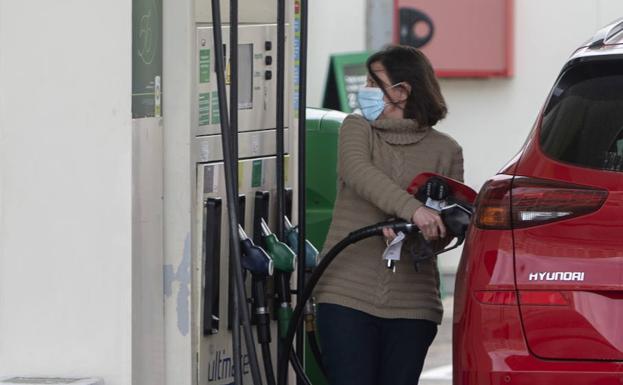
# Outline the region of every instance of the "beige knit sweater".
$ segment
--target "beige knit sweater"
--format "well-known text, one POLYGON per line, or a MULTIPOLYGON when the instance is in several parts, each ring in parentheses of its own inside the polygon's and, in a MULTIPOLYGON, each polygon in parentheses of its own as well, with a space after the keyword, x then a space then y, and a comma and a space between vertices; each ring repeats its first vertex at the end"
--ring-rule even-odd
MULTIPOLYGON (((422 204, 406 192, 406 188, 415 176, 426 171, 439 173, 459 180, 463 180, 463 164, 462 149, 452 138, 429 127, 419 127, 415 121, 407 119, 384 119, 370 123, 358 115, 349 115, 344 121, 340 130, 339 141, 337 194, 332 221, 324 247, 323 254, 353 230, 391 218, 400 218, 410 221, 416 209, 422 204)), ((322 277, 315 292, 317 302, 342 305, 384 318, 426 319, 440 324, 443 313, 439 289, 439 277, 436 260, 432 259, 419 264, 416 272, 413 261, 404 252, 397 264, 395 273, 386 268, 382 256, 385 246, 384 237, 373 237, 350 246, 337 257, 322 277)))

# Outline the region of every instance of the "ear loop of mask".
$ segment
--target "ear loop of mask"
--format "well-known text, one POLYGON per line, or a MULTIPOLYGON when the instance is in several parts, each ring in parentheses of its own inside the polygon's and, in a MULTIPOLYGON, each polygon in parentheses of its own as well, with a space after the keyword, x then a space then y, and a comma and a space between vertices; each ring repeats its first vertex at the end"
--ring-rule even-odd
MULTIPOLYGON (((391 101, 385 103, 384 106, 391 105, 392 105, 402 110, 404 110, 405 107, 399 105, 399 103, 402 103, 402 101, 399 101, 395 102, 391 101)), ((387 88, 387 90, 388 90, 404 83, 405 82, 401 81, 387 88)), ((381 89, 386 97, 391 100, 389 96, 386 92, 386 89, 381 88, 381 89)), ((407 95, 407 99, 403 100, 406 102, 406 101, 408 98, 408 96, 407 95)), ((406 88, 405 91, 407 91, 406 88)))
MULTIPOLYGON (((383 93, 387 98, 391 100, 391 99, 387 93, 386 90, 390 89, 399 85, 406 82, 402 81, 390 86, 386 89, 381 87, 379 87, 383 93)), ((374 72, 369 69, 369 73, 376 84, 382 84, 382 82, 374 72)), ((404 107, 397 105, 402 102, 397 102, 389 101, 391 102, 386 102, 384 103, 384 107, 388 106, 389 105, 393 105, 398 108, 404 111, 404 107)), ((407 91, 406 88, 405 91, 407 91)), ((406 98, 405 101, 406 103, 406 98)))

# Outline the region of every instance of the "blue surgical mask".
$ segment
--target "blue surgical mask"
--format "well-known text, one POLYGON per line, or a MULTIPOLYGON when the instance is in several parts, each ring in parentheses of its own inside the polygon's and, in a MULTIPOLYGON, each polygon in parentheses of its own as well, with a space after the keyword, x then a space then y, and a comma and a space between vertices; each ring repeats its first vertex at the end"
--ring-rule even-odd
POLYGON ((358 102, 361 109, 363 115, 368 121, 372 121, 377 119, 383 111, 386 105, 383 99, 384 95, 383 91, 377 87, 363 87, 359 89, 357 96, 358 102))
MULTIPOLYGON (((357 96, 359 105, 363 115, 368 121, 374 121, 381 115, 386 105, 391 104, 391 103, 384 103, 384 93, 379 87, 363 87, 359 89, 357 96)), ((387 88, 390 89, 397 86, 402 83, 397 83, 387 88)))

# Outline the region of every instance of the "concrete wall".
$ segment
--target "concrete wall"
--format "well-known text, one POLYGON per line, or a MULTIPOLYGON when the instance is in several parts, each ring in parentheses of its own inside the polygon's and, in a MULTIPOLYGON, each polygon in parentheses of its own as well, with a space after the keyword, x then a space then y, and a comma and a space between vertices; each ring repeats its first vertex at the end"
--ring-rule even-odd
POLYGON ((131 384, 131 275, 132 199, 131 60, 131 0, 117 0, 104 2, 82 1, 0 0, 0 375, 101 376, 110 385, 131 384))
POLYGON ((164 196, 163 204, 164 226, 164 275, 165 351, 165 366, 166 384, 193 384, 193 367, 191 325, 190 291, 191 285, 191 255, 190 242, 193 174, 191 162, 191 137, 193 96, 192 91, 194 69, 193 54, 194 45, 193 0, 163 0, 163 28, 164 32, 163 49, 163 81, 164 97, 163 102, 164 136, 164 178, 163 182, 164 196))
POLYGON ((164 261, 163 244, 163 123, 161 118, 133 119, 133 132, 132 145, 133 149, 132 226, 132 385, 163 385, 165 376, 164 337, 163 266, 164 261))

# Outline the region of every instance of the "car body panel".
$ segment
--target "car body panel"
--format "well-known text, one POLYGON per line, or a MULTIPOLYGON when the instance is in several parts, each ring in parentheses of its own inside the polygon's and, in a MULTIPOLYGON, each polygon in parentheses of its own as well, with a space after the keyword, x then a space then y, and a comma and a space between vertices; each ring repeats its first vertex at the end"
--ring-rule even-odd
MULTIPOLYGON (((540 147, 539 131, 545 106, 521 150, 492 179, 526 177, 584 186, 608 193, 602 204, 589 214, 529 227, 487 230, 471 225, 456 276, 453 329, 453 385, 518 384, 623 384, 623 301, 623 172, 598 170, 556 160, 547 156, 540 147)), ((575 51, 563 68, 559 80, 568 69, 587 63, 620 60, 623 67, 623 33, 617 32, 604 45, 593 39, 575 51)), ((548 100, 559 90, 554 86, 548 100)))
POLYGON ((515 171, 516 176, 536 177, 540 179, 560 181, 607 191, 608 196, 603 206, 591 214, 538 226, 513 230, 517 287, 518 291, 543 290, 556 291, 563 294, 569 304, 562 306, 550 306, 519 304, 526 338, 531 351, 538 357, 554 359, 597 360, 623 360, 623 328, 618 327, 623 319, 623 193, 623 172, 598 170, 565 163, 550 158, 542 150, 536 135, 525 148, 515 171), (580 273, 583 280, 571 279, 573 276, 554 275, 558 273, 580 273), (544 276, 534 274, 551 273, 544 276))

